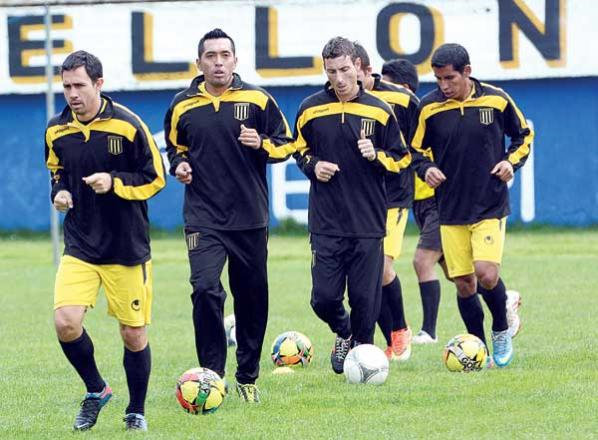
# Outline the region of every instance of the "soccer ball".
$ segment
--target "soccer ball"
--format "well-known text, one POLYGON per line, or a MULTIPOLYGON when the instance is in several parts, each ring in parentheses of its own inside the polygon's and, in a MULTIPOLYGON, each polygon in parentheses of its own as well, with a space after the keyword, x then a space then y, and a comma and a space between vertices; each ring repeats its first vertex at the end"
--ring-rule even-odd
POLYGON ((443 359, 446 366, 451 372, 464 372, 479 371, 484 368, 486 359, 488 355, 486 345, 477 337, 470 334, 462 334, 456 336, 450 340, 444 348, 443 359))
POLYGON ((375 345, 369 344, 361 344, 350 350, 344 362, 344 373, 348 382, 352 384, 360 383, 377 385, 381 385, 386 381, 389 370, 389 363, 387 358, 383 351, 375 345))
POLYGON ((306 336, 301 333, 293 331, 289 331, 278 335, 272 345, 271 352, 271 356, 273 361, 276 366, 293 366, 300 365, 304 367, 308 366, 311 361, 313 354, 313 349, 311 341, 306 336))
POLYGON ((237 345, 236 334, 236 322, 234 314, 230 314, 224 318, 224 323, 225 331, 227 339, 227 343, 228 347, 237 345))
POLYGON ((184 372, 177 381, 175 392, 178 401, 185 411, 192 414, 207 414, 216 411, 222 403, 226 394, 226 387, 224 382, 216 372, 206 368, 193 368, 184 372))

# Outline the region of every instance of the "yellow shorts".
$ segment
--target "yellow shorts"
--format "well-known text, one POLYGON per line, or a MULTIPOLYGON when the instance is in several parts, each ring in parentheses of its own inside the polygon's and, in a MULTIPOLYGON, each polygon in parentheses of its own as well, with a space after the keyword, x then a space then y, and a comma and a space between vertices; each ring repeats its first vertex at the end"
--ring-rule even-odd
POLYGON ((401 253, 403 239, 408 217, 408 208, 392 208, 387 211, 386 231, 386 235, 384 239, 384 254, 393 258, 397 260, 401 253))
POLYGON ((133 327, 138 327, 150 324, 151 318, 152 292, 152 268, 151 261, 135 266, 127 266, 114 264, 106 265, 99 265, 91 264, 66 254, 61 260, 55 280, 54 309, 71 305, 80 305, 94 308, 100 286, 104 285, 108 306, 108 314, 115 317, 120 323, 133 327))
POLYGON ((506 217, 501 219, 486 219, 474 224, 466 225, 441 225, 440 229, 443 253, 446 260, 450 278, 474 273, 474 261, 488 261, 501 264, 505 239, 506 217))

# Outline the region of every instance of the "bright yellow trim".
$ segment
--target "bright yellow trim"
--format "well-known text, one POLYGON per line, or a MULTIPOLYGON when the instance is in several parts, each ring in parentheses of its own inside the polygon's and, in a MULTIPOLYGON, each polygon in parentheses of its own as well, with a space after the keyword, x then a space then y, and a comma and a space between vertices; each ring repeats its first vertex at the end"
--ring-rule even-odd
POLYGON ((178 154, 188 151, 188 146, 177 143, 178 131, 177 127, 181 116, 186 112, 198 107, 209 105, 212 101, 205 96, 196 96, 189 99, 177 103, 173 109, 171 117, 171 126, 169 134, 168 132, 168 137, 171 143, 175 146, 177 155, 178 154))
POLYGON ((100 120, 95 120, 87 126, 81 124, 82 126, 87 128, 91 131, 98 131, 111 133, 120 135, 124 137, 132 143, 137 131, 136 127, 130 123, 119 119, 111 118, 112 119, 100 120))
POLYGON ((265 110, 269 96, 258 90, 233 90, 229 89, 220 97, 220 101, 225 102, 247 102, 252 103, 258 106, 262 111, 265 110))
POLYGON ((397 173, 404 169, 408 167, 411 162, 411 155, 409 152, 398 161, 387 155, 384 150, 378 150, 376 155, 376 159, 384 166, 386 170, 392 172, 397 173))
POLYGON ((460 109, 463 114, 464 107, 488 107, 497 109, 502 112, 508 104, 508 100, 502 96, 493 95, 489 96, 483 96, 476 98, 469 99, 465 101, 459 101, 451 99, 440 102, 435 102, 425 105, 421 111, 418 120, 418 125, 410 146, 423 153, 422 143, 425 131, 426 124, 426 120, 435 114, 455 109, 460 109))
POLYGON ((410 96, 408 94, 396 91, 387 91, 371 90, 370 93, 389 104, 397 104, 402 107, 407 108, 409 104, 410 100, 410 96))
POLYGON ((262 148, 266 150, 271 158, 278 159, 285 159, 296 151, 295 145, 293 142, 280 145, 275 145, 272 141, 268 139, 264 139, 262 144, 262 148))
MULTIPOLYGON (((148 141, 148 146, 152 156, 152 163, 157 177, 149 183, 139 186, 125 185, 120 178, 116 177, 113 182, 114 192, 123 199, 130 200, 145 200, 151 197, 164 187, 166 182, 164 174, 164 170, 160 152, 150 131, 144 122, 134 113, 125 107, 115 103, 115 106, 125 111, 136 119, 140 125, 148 141)), ((112 119, 109 121, 120 121, 118 120, 112 119)))
POLYGON ((435 192, 433 188, 432 188, 426 183, 416 175, 414 181, 414 200, 423 200, 428 198, 434 196, 435 192))
POLYGON ((347 113, 374 119, 385 126, 390 116, 388 112, 381 108, 369 105, 351 102, 333 102, 312 107, 305 110, 300 119, 301 122, 301 126, 303 126, 312 119, 325 116, 347 113))

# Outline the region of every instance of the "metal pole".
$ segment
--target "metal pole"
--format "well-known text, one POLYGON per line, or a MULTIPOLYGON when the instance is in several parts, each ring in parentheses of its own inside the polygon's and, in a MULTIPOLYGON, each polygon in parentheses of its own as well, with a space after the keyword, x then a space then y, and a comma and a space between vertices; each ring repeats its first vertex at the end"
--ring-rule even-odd
MULTIPOLYGON (((53 78, 54 74, 52 62, 51 17, 50 7, 46 1, 45 6, 45 29, 46 33, 45 40, 46 64, 45 71, 47 80, 46 101, 46 108, 47 122, 51 119, 55 111, 55 106, 53 88, 53 78)), ((59 224, 58 213, 51 204, 50 207, 51 236, 53 251, 53 261, 56 266, 58 266, 60 258, 59 249, 60 244, 59 233, 59 224)))

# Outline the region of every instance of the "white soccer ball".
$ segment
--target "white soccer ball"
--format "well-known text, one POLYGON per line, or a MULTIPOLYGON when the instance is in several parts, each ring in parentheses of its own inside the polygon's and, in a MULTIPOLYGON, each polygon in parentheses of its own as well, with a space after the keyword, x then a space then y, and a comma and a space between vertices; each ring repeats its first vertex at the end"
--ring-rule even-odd
POLYGON ((389 370, 389 363, 387 358, 383 351, 375 345, 369 344, 361 344, 350 350, 344 362, 344 373, 348 382, 353 384, 360 383, 378 385, 383 384, 386 380, 389 370))
POLYGON ((235 330, 236 326, 235 315, 231 314, 224 318, 224 323, 225 331, 227 339, 227 346, 235 346, 237 343, 236 336, 236 332, 235 330))

